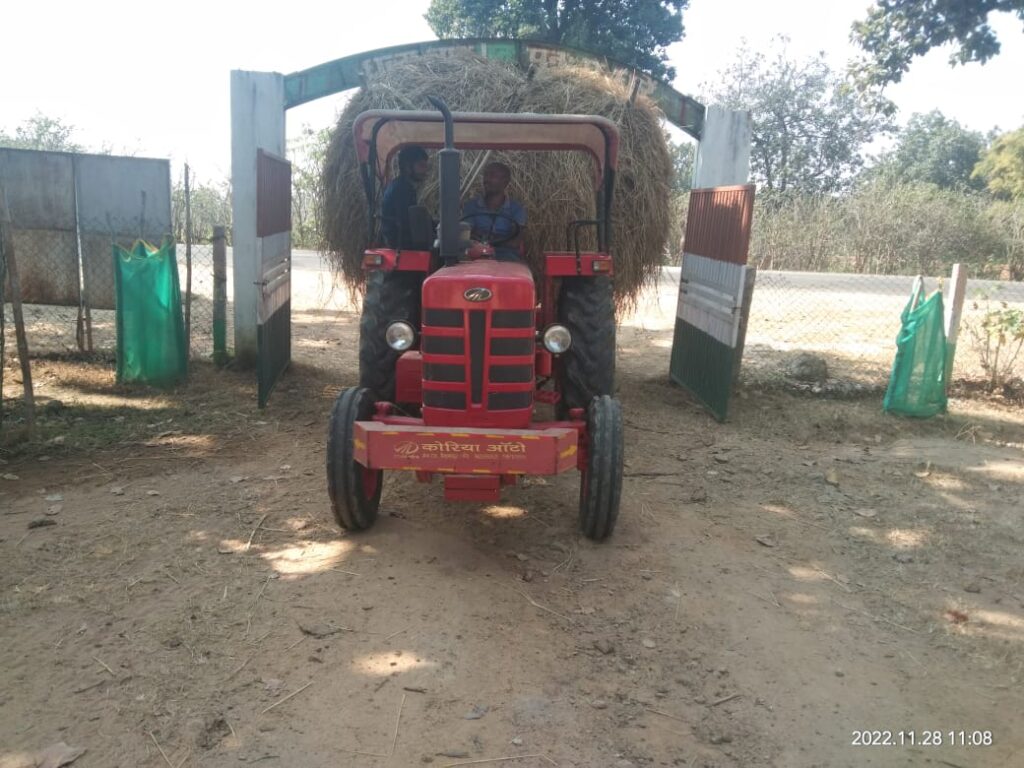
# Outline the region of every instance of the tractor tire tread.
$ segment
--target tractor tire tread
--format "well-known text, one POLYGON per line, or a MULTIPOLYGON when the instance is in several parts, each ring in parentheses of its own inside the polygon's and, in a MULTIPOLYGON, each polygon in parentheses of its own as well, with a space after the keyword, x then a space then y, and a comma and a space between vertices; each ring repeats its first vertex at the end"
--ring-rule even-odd
POLYGON ((580 277, 563 279, 558 308, 559 322, 568 328, 572 336, 572 346, 560 359, 560 376, 561 396, 558 411, 563 418, 571 408, 587 408, 595 396, 614 395, 615 380, 616 328, 614 301, 612 283, 608 277, 580 277))
POLYGON ((379 400, 394 402, 396 387, 396 363, 401 353, 390 348, 386 342, 385 333, 389 323, 399 320, 407 321, 419 332, 422 274, 413 272, 374 272, 369 275, 360 320, 359 349, 359 386, 371 390, 379 400))
POLYGON ((601 395, 593 399, 588 410, 588 444, 587 467, 581 479, 580 502, 580 530, 587 538, 597 541, 603 541, 611 534, 616 525, 621 499, 623 472, 623 426, 621 406, 618 400, 607 395, 601 395))

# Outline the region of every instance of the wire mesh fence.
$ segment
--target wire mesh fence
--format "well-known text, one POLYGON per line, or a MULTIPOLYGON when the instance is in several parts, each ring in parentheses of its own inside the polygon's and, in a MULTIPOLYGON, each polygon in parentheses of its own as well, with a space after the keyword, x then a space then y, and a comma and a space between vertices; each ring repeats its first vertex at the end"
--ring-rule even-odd
MULTIPOLYGON (((895 340, 901 326, 900 316, 910 297, 914 276, 798 272, 759 271, 748 324, 744 363, 744 379, 759 383, 777 382, 793 377, 800 353, 809 353, 826 361, 832 388, 879 389, 886 387, 895 352, 895 340)), ((992 362, 985 349, 984 319, 989 312, 1005 307, 1024 311, 1024 283, 1012 281, 968 280, 952 379, 987 379, 992 362)), ((926 277, 925 291, 943 290, 948 303, 950 278, 926 277)), ((829 389, 827 382, 817 382, 816 389, 829 389)))
MULTIPOLYGON (((6 313, 5 309, 7 298, 7 258, 3 240, 4 233, 0 230, 0 426, 2 426, 3 417, 4 385, 6 378, 6 368, 7 362, 6 351, 7 347, 6 332, 6 313)), ((0 227, 4 226, 0 222, 0 227)))
MULTIPOLYGON (((29 349, 32 356, 88 354, 113 360, 117 345, 115 316, 114 245, 129 249, 138 238, 159 246, 160 238, 141 231, 137 221, 106 219, 100 221, 83 221, 79 233, 36 232, 12 229, 19 268, 23 309, 29 349)), ((213 353, 213 243, 177 243, 175 249, 182 305, 191 332, 190 355, 199 358, 209 358, 213 353)), ((13 324, 7 321, 5 336, 8 345, 13 344, 13 324)), ((11 318, 10 296, 5 293, 4 316, 11 318)), ((231 338, 231 314, 228 310, 228 338, 231 338)))
MULTIPOLYGON (((186 244, 177 244, 178 264, 183 300, 189 323, 190 353, 193 358, 210 359, 214 353, 214 295, 215 281, 214 258, 214 243, 208 241, 191 244, 191 281, 189 286, 187 271, 189 250, 186 244)), ((233 337, 234 326, 232 301, 233 292, 229 266, 227 274, 226 337, 229 348, 233 337)))
MULTIPOLYGON (((776 383, 792 378, 791 365, 800 353, 810 353, 826 360, 830 381, 810 386, 818 391, 885 388, 892 364, 901 313, 910 295, 913 276, 759 270, 747 332, 742 378, 753 383, 776 383)), ((77 220, 70 229, 32 230, 12 222, 13 243, 17 253, 28 342, 31 356, 91 353, 113 363, 116 347, 114 244, 129 248, 140 237, 157 244, 164 233, 150 230, 141 214, 136 217, 77 220)), ((177 227, 180 236, 176 248, 180 291, 190 333, 190 353, 193 358, 210 358, 213 354, 214 291, 214 249, 209 226, 192 224, 199 236, 189 235, 187 227, 177 227)), ((969 280, 953 377, 979 379, 987 377, 992 366, 991 336, 982 329, 986 316, 994 309, 1024 310, 1024 282, 1010 280, 969 280)), ((324 305, 323 286, 332 282, 322 262, 308 256, 296 274, 295 290, 313 295, 317 306, 324 305)), ((0 322, 0 349, 9 359, 16 349, 6 280, 0 279, 4 310, 0 322)), ((228 248, 226 338, 233 339, 231 257, 228 248)), ((926 279, 926 291, 948 287, 949 279, 935 276, 926 279)), ((674 286, 678 286, 678 270, 665 270, 674 276, 674 286)), ((669 287, 668 303, 674 304, 674 289, 669 287)), ((175 199, 174 217, 183 203, 175 199)))

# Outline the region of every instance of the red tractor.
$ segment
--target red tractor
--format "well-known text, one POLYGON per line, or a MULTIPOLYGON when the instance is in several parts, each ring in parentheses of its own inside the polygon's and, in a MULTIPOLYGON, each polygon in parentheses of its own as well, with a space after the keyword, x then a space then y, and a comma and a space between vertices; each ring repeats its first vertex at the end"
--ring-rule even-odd
POLYGON ((332 407, 327 444, 328 488, 336 520, 344 529, 356 531, 372 527, 378 514, 384 470, 411 470, 422 483, 441 475, 447 500, 497 501, 502 486, 514 484, 521 475, 554 475, 575 468, 581 472, 579 519, 583 535, 601 541, 612 533, 619 510, 623 465, 623 428, 620 402, 614 398, 615 326, 610 248, 610 218, 618 142, 616 125, 599 116, 473 113, 451 113, 441 99, 429 99, 438 111, 366 111, 354 123, 354 137, 368 202, 370 243, 378 242, 378 184, 386 183, 393 155, 407 145, 439 149, 440 220, 436 242, 431 217, 425 209, 410 208, 410 227, 421 244, 416 250, 369 247, 362 260, 368 279, 360 326, 360 387, 343 390, 332 407), (460 154, 458 149, 580 151, 594 160, 597 217, 568 223, 566 251, 544 252, 540 286, 525 264, 495 260, 492 246, 471 241, 459 218, 460 154), (597 251, 580 250, 579 234, 582 227, 595 227, 597 251), (554 421, 535 421, 537 404, 554 406, 554 421))

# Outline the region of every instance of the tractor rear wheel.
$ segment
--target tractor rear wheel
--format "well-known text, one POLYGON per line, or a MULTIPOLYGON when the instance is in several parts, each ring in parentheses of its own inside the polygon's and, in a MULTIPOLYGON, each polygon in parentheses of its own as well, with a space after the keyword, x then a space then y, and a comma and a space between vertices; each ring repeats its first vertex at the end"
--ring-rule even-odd
POLYGON ((570 409, 588 407, 595 396, 614 395, 616 340, 615 308, 611 280, 606 277, 576 277, 563 279, 558 304, 559 322, 568 328, 572 337, 572 347, 559 358, 558 377, 561 395, 557 410, 560 418, 566 418, 570 409))
POLYGON ((401 353, 390 348, 386 342, 385 333, 389 324, 398 320, 408 322, 418 331, 420 324, 421 289, 423 274, 414 272, 389 272, 375 271, 368 276, 360 323, 359 358, 360 386, 371 390, 379 400, 394 402, 396 362, 401 353))
POLYGON ((354 426, 356 421, 369 420, 373 415, 375 399, 369 390, 362 388, 350 388, 342 391, 336 400, 331 412, 328 432, 326 465, 329 494, 335 519, 342 528, 353 531, 365 530, 373 525, 377 517, 383 482, 383 471, 368 469, 354 460, 354 426))
POLYGON ((593 398, 589 408, 587 421, 588 433, 587 461, 581 477, 580 500, 580 529, 587 538, 597 541, 605 540, 612 532, 616 523, 620 505, 623 470, 623 428, 621 406, 618 400, 606 395, 593 398))

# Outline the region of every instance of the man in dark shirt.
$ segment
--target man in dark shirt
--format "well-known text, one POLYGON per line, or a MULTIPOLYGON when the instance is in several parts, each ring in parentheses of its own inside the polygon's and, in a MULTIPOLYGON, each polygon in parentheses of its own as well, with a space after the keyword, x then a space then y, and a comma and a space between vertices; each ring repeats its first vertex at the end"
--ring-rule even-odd
POLYGON ((392 248, 408 248, 412 245, 408 211, 410 207, 417 205, 417 185, 427 178, 429 171, 428 155, 421 146, 412 145, 403 148, 398 155, 399 175, 387 185, 383 194, 381 214, 383 239, 386 245, 392 248))

